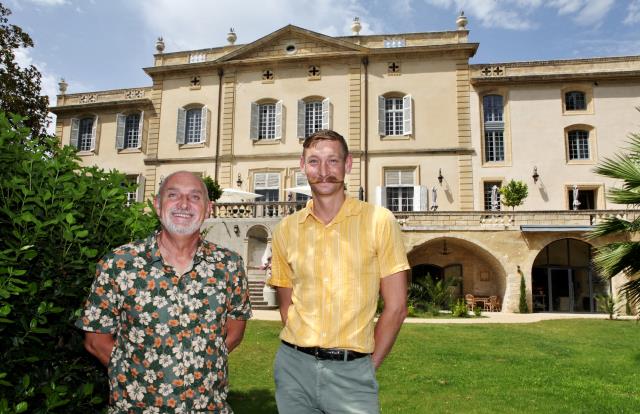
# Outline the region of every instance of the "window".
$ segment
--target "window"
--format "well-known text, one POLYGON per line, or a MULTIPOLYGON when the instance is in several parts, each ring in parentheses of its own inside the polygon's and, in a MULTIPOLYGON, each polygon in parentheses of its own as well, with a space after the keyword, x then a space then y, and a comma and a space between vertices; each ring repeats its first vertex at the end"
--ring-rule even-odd
MULTIPOLYGON (((280 173, 255 173, 254 178, 254 192, 263 196, 257 199, 257 201, 264 202, 279 202, 280 177, 280 173)), ((272 216, 277 215, 277 207, 273 205, 265 205, 263 213, 266 216, 272 216)))
POLYGON ((298 119, 297 132, 298 138, 303 139, 322 129, 330 129, 330 102, 329 98, 318 100, 298 100, 298 119))
POLYGON ((569 111, 578 110, 587 110, 587 103, 585 93, 581 91, 570 91, 565 93, 565 110, 569 111))
POLYGON ((143 112, 139 112, 126 115, 122 114, 117 114, 116 149, 141 148, 141 143, 143 124, 143 112))
POLYGON ((277 140, 282 138, 283 112, 282 100, 277 102, 258 103, 254 102, 251 105, 251 117, 250 136, 252 140, 256 141, 277 140))
POLYGON ((176 142, 180 145, 205 143, 207 140, 207 128, 208 110, 206 106, 190 108, 179 108, 178 111, 177 135, 176 142))
POLYGON ((413 185, 414 183, 414 174, 413 170, 387 170, 385 173, 385 182, 386 190, 387 208, 392 211, 414 211, 413 205, 414 191, 413 185))
POLYGON ((426 186, 419 186, 415 185, 415 178, 416 168, 400 168, 398 169, 385 169, 384 174, 384 186, 376 187, 376 204, 383 206, 394 212, 411 211, 428 211, 428 194, 426 186))
POLYGON ((122 184, 135 184, 136 186, 135 191, 126 192, 126 200, 125 204, 128 208, 131 205, 136 202, 142 202, 144 199, 145 181, 145 177, 141 174, 137 175, 128 175, 126 178, 126 183, 122 184))
MULTIPOLYGON (((299 172, 295 172, 295 185, 296 187, 307 186, 309 185, 307 178, 304 172, 298 171, 299 172)), ((307 195, 302 193, 295 193, 295 201, 302 203, 305 202, 311 198, 307 195)))
POLYGON ((500 196, 499 189, 502 183, 499 181, 485 181, 483 184, 484 206, 484 210, 501 210, 501 201, 500 196))
POLYGON ((590 189, 585 189, 579 188, 577 192, 577 203, 575 202, 576 198, 575 196, 576 194, 575 190, 569 188, 567 197, 569 210, 591 210, 596 209, 596 190, 590 189))
POLYGON ((484 140, 484 148, 485 162, 499 162, 505 160, 504 138, 503 97, 500 95, 485 95, 483 99, 484 140))
POLYGON ((568 148, 569 160, 590 160, 589 141, 589 131, 583 130, 573 130, 568 132, 568 148))
POLYGON ((80 151, 93 151, 96 147, 96 133, 98 117, 87 117, 80 119, 71 119, 71 130, 70 145, 76 148, 80 151))
POLYGON ((407 95, 400 97, 392 97, 378 96, 378 119, 379 125, 378 127, 380 136, 399 136, 412 134, 412 99, 411 95, 407 95))

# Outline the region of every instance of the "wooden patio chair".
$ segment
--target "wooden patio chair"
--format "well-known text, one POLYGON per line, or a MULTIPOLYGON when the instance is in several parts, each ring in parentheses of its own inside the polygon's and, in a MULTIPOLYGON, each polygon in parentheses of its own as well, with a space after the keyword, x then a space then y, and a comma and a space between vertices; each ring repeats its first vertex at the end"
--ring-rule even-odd
POLYGON ((475 300, 474 295, 470 294, 466 294, 465 297, 465 302, 468 310, 472 312, 475 306, 475 300))
POLYGON ((497 296, 493 295, 491 295, 484 305, 484 310, 486 311, 490 311, 492 312, 496 310, 497 304, 497 300, 498 302, 497 296))

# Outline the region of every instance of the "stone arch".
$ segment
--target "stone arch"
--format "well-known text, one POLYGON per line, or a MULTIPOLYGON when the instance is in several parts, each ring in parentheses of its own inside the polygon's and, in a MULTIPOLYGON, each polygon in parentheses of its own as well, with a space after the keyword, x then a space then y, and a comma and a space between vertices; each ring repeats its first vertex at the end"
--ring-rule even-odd
POLYGON ((459 237, 452 237, 447 235, 435 237, 415 246, 408 254, 409 262, 413 269, 426 265, 442 268, 446 278, 447 273, 452 277, 459 277, 462 283, 458 292, 459 296, 469 293, 480 296, 496 295, 504 298, 507 287, 507 276, 503 264, 486 248, 477 242, 459 237))
POLYGON ((592 265, 593 248, 592 244, 582 239, 571 237, 557 237, 546 244, 537 254, 532 264, 531 271, 532 301, 534 312, 597 312, 598 308, 596 300, 596 295, 610 295, 610 283, 602 281, 592 265))
POLYGON ((245 239, 247 244, 247 248, 246 261, 245 265, 250 279, 264 279, 264 270, 260 269, 264 252, 271 240, 271 236, 267 227, 263 225, 254 225, 247 230, 245 239))

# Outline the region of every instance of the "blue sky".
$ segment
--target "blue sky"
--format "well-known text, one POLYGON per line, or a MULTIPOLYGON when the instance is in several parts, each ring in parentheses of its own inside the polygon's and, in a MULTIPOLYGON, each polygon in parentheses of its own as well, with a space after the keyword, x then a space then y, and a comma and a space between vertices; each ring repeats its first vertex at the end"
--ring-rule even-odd
POLYGON ((141 68, 152 65, 155 41, 158 36, 164 36, 167 52, 226 45, 226 35, 230 27, 234 27, 240 44, 251 42, 289 23, 329 35, 349 35, 352 17, 359 16, 364 27, 360 34, 374 34, 454 30, 456 17, 462 9, 469 20, 470 40, 481 44, 471 63, 581 58, 601 56, 640 55, 640 0, 346 0, 35 0, 0 0, 12 10, 11 23, 19 25, 30 34, 36 47, 16 52, 22 64, 35 64, 43 74, 43 91, 53 98, 57 92, 57 82, 63 76, 69 84, 68 93, 114 89, 151 85, 150 80, 141 68))

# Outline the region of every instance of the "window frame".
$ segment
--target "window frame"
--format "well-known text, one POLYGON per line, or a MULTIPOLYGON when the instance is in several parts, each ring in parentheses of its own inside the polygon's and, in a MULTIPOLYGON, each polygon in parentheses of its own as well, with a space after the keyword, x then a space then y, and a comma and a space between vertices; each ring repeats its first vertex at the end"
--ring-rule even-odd
POLYGON ((567 116, 576 115, 594 114, 593 85, 589 83, 583 83, 568 84, 561 88, 560 95, 562 114, 567 116), (585 109, 567 109, 567 94, 572 92, 579 92, 584 94, 585 105, 585 109))
POLYGON ((481 181, 482 207, 481 205, 483 211, 502 211, 502 207, 500 194, 498 192, 498 206, 497 210, 491 210, 491 193, 493 185, 498 185, 498 188, 501 188, 504 182, 504 178, 485 178, 481 181))
POLYGON ((506 157, 507 149, 505 135, 506 126, 505 117, 505 96, 500 93, 491 92, 483 94, 480 99, 482 127, 481 129, 482 137, 482 156, 483 164, 492 164, 503 165, 506 161, 506 157), (501 110, 497 112, 496 98, 500 98, 501 110), (492 111, 487 111, 487 106, 492 111))
POLYGON ((276 143, 281 142, 284 132, 284 106, 282 100, 267 99, 263 99, 255 102, 251 102, 250 133, 250 139, 255 143, 276 143), (273 119, 263 121, 263 108, 268 107, 273 107, 273 119), (273 136, 270 136, 270 130, 266 135, 262 128, 263 123, 267 129, 271 128, 268 122, 272 122, 273 136))
POLYGON ((191 104, 178 108, 177 122, 176 141, 180 148, 187 148, 202 147, 208 143, 208 134, 209 112, 207 105, 197 104, 191 104), (199 131, 199 140, 195 141, 188 137, 189 119, 188 120, 189 113, 196 114, 199 109, 200 113, 200 122, 196 129, 191 130, 195 133, 195 131, 199 131))
POLYGON ((116 114, 116 139, 115 146, 118 151, 127 151, 140 150, 143 142, 144 124, 144 111, 133 111, 129 112, 116 114), (129 121, 129 118, 137 115, 138 119, 134 130, 133 127, 129 121), (131 136, 135 133, 137 136, 137 142, 131 142, 131 136))
POLYGON ((75 118, 71 118, 70 123, 70 138, 69 145, 78 150, 78 155, 82 156, 86 155, 97 154, 97 149, 99 145, 99 139, 100 127, 98 115, 92 114, 85 114, 75 118), (88 146, 82 146, 82 140, 86 137, 87 133, 85 131, 85 137, 81 137, 81 128, 82 122, 90 119, 92 123, 88 135, 88 146))
POLYGON ((378 96, 378 135, 385 139, 407 139, 413 136, 414 131, 413 118, 413 99, 411 94, 403 94, 399 92, 391 92, 378 96), (387 108, 387 100, 395 100, 402 103, 402 108, 387 108), (394 113, 394 124, 399 124, 402 129, 396 128, 389 129, 389 113, 394 113))
POLYGON ((583 124, 574 124, 565 127, 564 132, 565 158, 567 164, 595 164, 597 160, 596 128, 591 125, 583 124), (572 143, 571 134, 579 131, 586 132, 587 134, 586 140, 587 144, 588 158, 572 158, 572 143))

